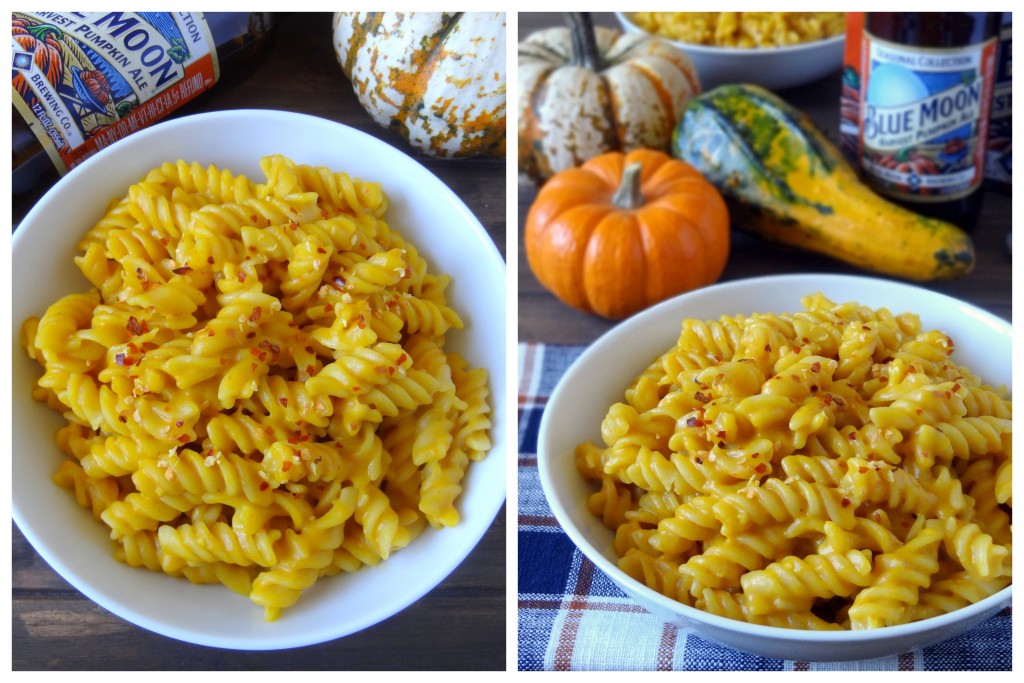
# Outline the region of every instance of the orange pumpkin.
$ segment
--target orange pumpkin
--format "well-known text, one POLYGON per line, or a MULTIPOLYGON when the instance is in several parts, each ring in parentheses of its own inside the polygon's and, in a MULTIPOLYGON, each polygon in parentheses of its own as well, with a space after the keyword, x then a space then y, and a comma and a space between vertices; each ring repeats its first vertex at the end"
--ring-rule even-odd
POLYGON ((715 282, 721 274, 729 254, 729 218, 725 202, 717 190, 694 168, 659 151, 640 149, 628 153, 612 152, 594 157, 581 166, 559 172, 543 186, 527 215, 524 240, 529 266, 542 285, 571 307, 612 319, 620 319, 664 299, 715 282))

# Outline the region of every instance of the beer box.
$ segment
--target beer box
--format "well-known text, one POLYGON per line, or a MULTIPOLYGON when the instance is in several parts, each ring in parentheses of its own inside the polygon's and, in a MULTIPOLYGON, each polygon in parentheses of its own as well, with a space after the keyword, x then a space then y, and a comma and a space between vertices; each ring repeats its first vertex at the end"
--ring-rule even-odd
POLYGON ((1011 12, 1004 12, 1003 16, 991 112, 985 163, 985 177, 988 185, 1010 192, 1012 166, 1011 125, 1011 82, 1012 68, 1011 45, 1011 12))

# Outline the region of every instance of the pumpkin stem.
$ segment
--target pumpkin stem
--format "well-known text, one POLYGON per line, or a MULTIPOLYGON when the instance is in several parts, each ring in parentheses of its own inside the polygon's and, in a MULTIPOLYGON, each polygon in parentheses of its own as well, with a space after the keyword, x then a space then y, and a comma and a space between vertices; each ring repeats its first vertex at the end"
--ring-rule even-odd
POLYGON ((612 204, 621 209, 630 210, 640 207, 644 204, 644 198, 640 189, 642 163, 636 162, 627 165, 624 169, 621 183, 612 198, 612 204))
POLYGON ((603 69, 604 63, 597 45, 595 32, 590 12, 565 12, 565 16, 569 27, 572 43, 572 57, 571 64, 584 67, 593 71, 599 71, 603 69))

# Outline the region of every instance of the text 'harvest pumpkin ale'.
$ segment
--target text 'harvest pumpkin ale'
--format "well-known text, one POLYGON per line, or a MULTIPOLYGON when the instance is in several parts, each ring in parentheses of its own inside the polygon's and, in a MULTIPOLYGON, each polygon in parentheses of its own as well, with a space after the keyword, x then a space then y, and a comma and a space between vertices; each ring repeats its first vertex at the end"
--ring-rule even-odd
POLYGON ((890 13, 866 13, 861 46, 861 96, 857 161, 865 181, 878 192, 919 213, 970 228, 976 223, 981 202, 985 154, 997 53, 1000 13, 890 13))
POLYGON ((15 194, 24 193, 46 181, 51 182, 105 146, 158 121, 212 87, 226 74, 254 61, 269 43, 273 22, 269 13, 133 12, 12 12, 13 73, 12 150, 12 188, 15 194))

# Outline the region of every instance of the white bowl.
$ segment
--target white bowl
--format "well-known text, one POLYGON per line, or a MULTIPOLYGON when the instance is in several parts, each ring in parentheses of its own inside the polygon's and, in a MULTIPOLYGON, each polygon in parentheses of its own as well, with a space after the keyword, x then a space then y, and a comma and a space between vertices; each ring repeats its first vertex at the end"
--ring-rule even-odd
POLYGON ((881 629, 843 632, 819 632, 753 625, 713 615, 672 600, 638 582, 618 568, 612 533, 587 507, 587 499, 594 487, 577 473, 573 455, 576 445, 587 440, 601 443, 600 424, 610 405, 621 400, 625 388, 651 361, 675 345, 683 318, 716 319, 723 315, 801 311, 800 297, 819 291, 837 303, 855 300, 874 308, 886 307, 895 314, 907 311, 919 313, 924 329, 943 329, 957 343, 954 358, 991 384, 1011 386, 1011 324, 971 305, 923 288, 867 277, 806 274, 740 280, 708 287, 662 302, 616 326, 585 350, 559 381, 545 409, 538 436, 538 470, 543 489, 554 515, 568 536, 593 563, 642 606, 668 622, 690 628, 722 644, 757 655, 781 659, 807 661, 861 660, 891 655, 951 638, 984 621, 1010 603, 1011 587, 961 610, 918 622, 881 629))
POLYGON ((402 610, 439 584, 472 550, 493 521, 505 498, 506 416, 505 264, 489 236, 465 205, 439 179, 410 157, 369 135, 334 122, 300 114, 272 111, 246 110, 204 114, 161 123, 118 142, 73 170, 42 198, 13 234, 13 281, 18 283, 12 306, 14 333, 27 316, 39 315, 60 296, 90 287, 73 262, 76 243, 102 214, 110 198, 124 196, 128 186, 161 162, 181 159, 219 166, 260 180, 260 156, 283 153, 298 162, 326 166, 359 178, 380 182, 389 197, 388 224, 419 249, 433 271, 452 274, 447 300, 465 321, 465 329, 448 334, 447 349, 461 353, 472 366, 488 369, 493 411, 492 449, 485 460, 471 464, 460 501, 461 524, 442 531, 429 530, 379 565, 352 574, 322 578, 275 622, 264 622, 263 609, 222 586, 199 586, 115 561, 105 528, 50 480, 64 456, 54 444, 54 432, 63 422, 57 414, 29 398, 39 367, 24 354, 16 337, 13 364, 13 518, 40 555, 78 590, 113 613, 144 628, 184 641, 225 648, 257 650, 289 648, 327 641, 364 629, 402 610))
MULTIPOLYGON (((707 91, 719 85, 730 83, 749 83, 759 85, 770 90, 778 90, 808 84, 831 74, 837 75, 842 65, 845 35, 840 35, 825 39, 792 46, 747 48, 718 47, 686 43, 658 35, 663 39, 668 40, 686 52, 693 62, 699 74, 702 90, 707 91)), ((616 16, 625 31, 651 34, 631 21, 628 13, 616 12, 616 16)))

